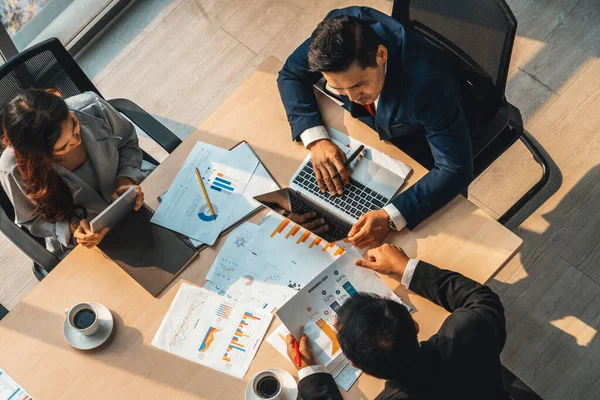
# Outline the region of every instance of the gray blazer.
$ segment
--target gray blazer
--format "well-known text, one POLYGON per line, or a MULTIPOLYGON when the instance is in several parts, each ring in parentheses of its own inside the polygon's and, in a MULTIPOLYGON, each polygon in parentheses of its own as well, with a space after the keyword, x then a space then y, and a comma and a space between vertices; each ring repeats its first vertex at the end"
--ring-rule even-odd
MULTIPOLYGON (((87 210, 88 219, 92 219, 110 204, 111 196, 114 192, 117 178, 128 177, 140 183, 153 167, 142 168, 142 151, 139 146, 134 126, 107 102, 92 92, 87 92, 67 99, 66 104, 79 120, 82 140, 100 183, 100 193, 72 172, 57 164, 55 168, 71 190, 74 202, 87 210)), ((0 181, 15 209, 15 223, 24 226, 35 236, 46 238, 46 248, 58 256, 62 256, 66 250, 74 245, 69 229, 69 221, 64 220, 51 223, 44 221, 40 215, 34 215, 34 205, 25 194, 25 186, 16 165, 14 150, 8 146, 0 157, 0 181)))

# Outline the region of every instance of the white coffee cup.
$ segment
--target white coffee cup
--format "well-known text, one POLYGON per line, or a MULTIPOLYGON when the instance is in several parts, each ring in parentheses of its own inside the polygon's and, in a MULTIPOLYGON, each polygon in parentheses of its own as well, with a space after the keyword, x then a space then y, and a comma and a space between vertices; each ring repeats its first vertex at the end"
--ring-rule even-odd
POLYGON ((279 374, 273 370, 268 369, 260 372, 251 380, 250 384, 254 395, 259 399, 280 400, 284 400, 283 380, 279 374), (267 389, 271 389, 266 392, 264 391, 267 389), (274 386, 276 380, 276 389, 274 386))
POLYGON ((86 336, 92 336, 97 332, 100 326, 97 309, 92 304, 83 302, 75 305, 71 308, 64 311, 69 324, 71 327, 86 336))

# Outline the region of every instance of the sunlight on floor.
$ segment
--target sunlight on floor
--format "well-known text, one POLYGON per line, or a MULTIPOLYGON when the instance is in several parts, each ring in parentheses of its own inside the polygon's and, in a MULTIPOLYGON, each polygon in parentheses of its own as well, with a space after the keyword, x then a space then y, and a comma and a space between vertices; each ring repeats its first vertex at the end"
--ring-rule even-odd
POLYGON ((576 317, 572 316, 567 316, 563 318, 549 322, 557 328, 574 337, 576 341, 579 346, 586 346, 590 343, 597 333, 597 330, 588 325, 576 317))

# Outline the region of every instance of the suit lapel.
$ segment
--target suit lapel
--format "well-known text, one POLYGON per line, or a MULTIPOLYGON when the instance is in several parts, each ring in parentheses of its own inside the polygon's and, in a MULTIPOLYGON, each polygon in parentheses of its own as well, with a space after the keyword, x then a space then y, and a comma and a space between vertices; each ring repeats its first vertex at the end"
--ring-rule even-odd
POLYGON ((109 204, 111 201, 111 197, 115 189, 115 183, 119 162, 117 148, 121 138, 113 136, 108 133, 109 128, 103 120, 84 113, 75 112, 80 122, 80 126, 82 139, 86 147, 88 156, 96 172, 100 186, 102 198, 109 204))

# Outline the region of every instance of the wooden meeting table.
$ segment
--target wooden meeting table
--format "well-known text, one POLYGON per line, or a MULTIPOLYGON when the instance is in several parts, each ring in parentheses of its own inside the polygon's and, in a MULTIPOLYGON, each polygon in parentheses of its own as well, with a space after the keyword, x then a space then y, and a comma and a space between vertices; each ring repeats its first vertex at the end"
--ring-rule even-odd
MULTIPOLYGON (((220 238, 216 245, 203 251, 158 298, 152 297, 98 249, 75 248, 0 324, 0 366, 37 399, 243 399, 247 382, 257 372, 266 368, 283 368, 296 375, 293 365, 264 341, 244 380, 234 378, 154 348, 151 342, 182 280, 201 285, 224 239, 220 238), (63 338, 62 328, 65 309, 80 301, 94 301, 106 305, 115 317, 115 329, 109 342, 96 350, 85 352, 73 349, 63 338)), ((305 156, 307 150, 291 141, 288 122, 276 88, 276 77, 282 63, 271 56, 142 183, 147 204, 155 209, 158 205, 156 197, 166 191, 197 140, 228 148, 243 140, 248 142, 281 186, 285 186, 305 156)), ((404 230, 389 237, 390 241, 403 247, 409 255, 461 273, 483 283, 492 278, 513 256, 521 246, 522 240, 462 196, 456 198, 412 231, 404 230)), ((351 116, 327 97, 317 93, 324 120, 327 124, 410 165, 414 169, 405 187, 415 184, 427 171, 395 147, 380 141, 375 132, 351 116)), ((414 316, 421 328, 420 339, 424 340, 437 331, 447 315, 446 311, 407 291, 394 281, 386 280, 401 297, 415 308, 414 316)), ((344 397, 350 399, 373 399, 383 387, 383 382, 364 374, 344 397)), ((275 317, 268 333, 281 324, 275 317)), ((265 215, 262 211, 251 219, 256 223, 265 215)))

